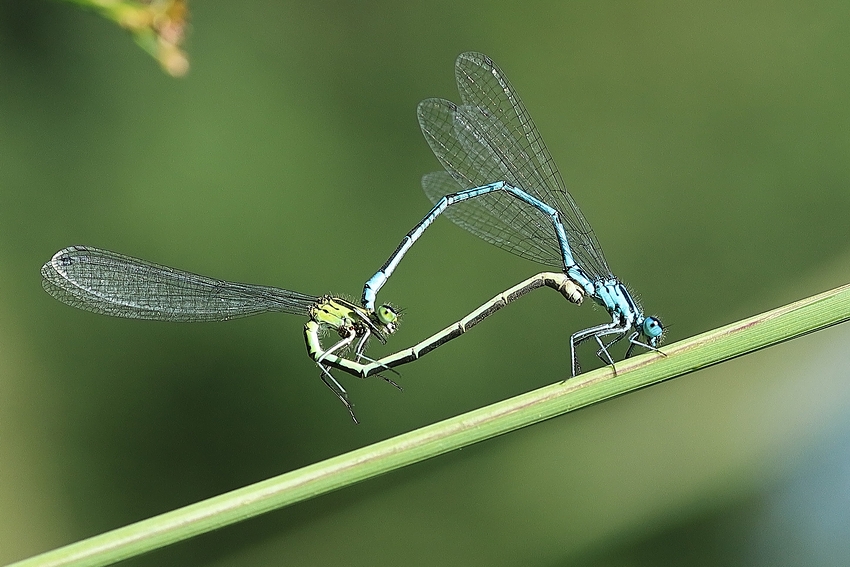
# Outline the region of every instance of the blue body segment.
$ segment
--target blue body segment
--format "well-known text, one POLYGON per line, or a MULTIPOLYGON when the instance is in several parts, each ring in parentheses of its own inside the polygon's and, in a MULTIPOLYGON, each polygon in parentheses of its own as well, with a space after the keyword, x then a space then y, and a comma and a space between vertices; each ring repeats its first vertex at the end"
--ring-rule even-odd
MULTIPOLYGON (((436 218, 450 207, 469 199, 477 198, 492 192, 502 191, 539 210, 544 214, 550 217, 559 245, 563 262, 562 269, 566 272, 577 267, 572 255, 564 228, 557 210, 525 192, 502 181, 462 191, 441 198, 429 213, 404 238, 394 253, 374 276, 366 282, 362 296, 362 304, 368 309, 373 309, 378 291, 388 279, 412 245, 417 241, 436 218)), ((588 281, 581 284, 592 284, 588 281)), ((587 293, 591 293, 591 287, 587 293)))
POLYGON ((408 251, 435 219, 443 213, 460 226, 493 244, 523 257, 560 269, 611 316, 611 322, 577 332, 571 338, 572 373, 579 372, 574 350, 579 343, 592 337, 600 347, 597 354, 607 364, 614 364, 607 348, 628 336, 628 357, 635 345, 656 351, 664 328, 657 318, 645 315, 625 286, 611 272, 594 232, 567 190, 555 164, 524 105, 502 71, 486 55, 472 52, 459 55, 454 69, 462 104, 440 99, 427 99, 419 104, 417 112, 422 132, 445 171, 428 174, 422 179, 423 189, 435 206, 405 237, 379 271, 366 282, 361 299, 365 308, 373 309, 378 293, 408 251))

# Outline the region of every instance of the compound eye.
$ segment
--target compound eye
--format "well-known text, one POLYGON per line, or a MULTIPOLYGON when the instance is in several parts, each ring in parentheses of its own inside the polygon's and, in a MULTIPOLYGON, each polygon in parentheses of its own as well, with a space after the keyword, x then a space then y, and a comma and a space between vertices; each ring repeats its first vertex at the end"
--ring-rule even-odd
POLYGON ((642 327, 643 333, 648 337, 652 339, 657 338, 662 335, 663 331, 663 327, 660 321, 656 318, 651 316, 645 318, 642 327))
POLYGON ((398 318, 398 314, 391 306, 387 305, 380 305, 376 311, 376 315, 378 319, 381 323, 385 325, 389 325, 395 323, 398 318))

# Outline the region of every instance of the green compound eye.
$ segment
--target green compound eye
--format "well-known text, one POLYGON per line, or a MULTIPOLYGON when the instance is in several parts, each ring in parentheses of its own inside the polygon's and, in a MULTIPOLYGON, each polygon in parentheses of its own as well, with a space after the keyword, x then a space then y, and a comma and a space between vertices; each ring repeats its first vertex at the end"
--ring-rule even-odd
POLYGON ((391 306, 387 305, 380 305, 376 311, 376 315, 378 319, 381 323, 386 325, 391 324, 396 322, 398 318, 398 314, 391 306))

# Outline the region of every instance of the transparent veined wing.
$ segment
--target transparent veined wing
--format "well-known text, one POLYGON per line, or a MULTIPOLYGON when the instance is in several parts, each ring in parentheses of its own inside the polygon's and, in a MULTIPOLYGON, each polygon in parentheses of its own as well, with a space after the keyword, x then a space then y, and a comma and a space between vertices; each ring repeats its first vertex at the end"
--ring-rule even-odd
POLYGON ((317 297, 272 287, 224 281, 164 266, 105 250, 89 247, 73 246, 59 251, 42 267, 43 287, 53 297, 71 306, 101 314, 129 318, 184 322, 221 321, 268 312, 283 312, 308 316, 311 306, 318 301, 317 297))
MULTIPOLYGON (((574 257, 589 276, 608 277, 611 273, 594 232, 567 191, 555 164, 522 102, 500 69, 485 54, 464 52, 456 61, 456 77, 463 105, 440 99, 428 99, 419 104, 418 117, 424 135, 439 161, 462 189, 480 186, 499 181, 505 181, 541 200, 559 211, 574 257)), ((451 206, 445 213, 456 223, 484 239, 518 255, 552 266, 563 267, 559 246, 549 219, 534 208, 503 192, 495 192, 451 206), (502 220, 489 228, 485 225, 495 219, 502 220)), ((435 178, 422 182, 430 185, 425 192, 431 198, 450 187, 445 181, 435 178)))
MULTIPOLYGON (((493 194, 488 194, 471 200, 455 204, 445 210, 443 214, 447 216, 456 224, 488 242, 517 255, 560 270, 564 267, 559 245, 549 217, 530 205, 522 203, 518 205, 515 198, 502 194, 500 199, 493 194), (518 226, 523 226, 526 230, 518 230, 518 226)), ((449 194, 455 193, 463 189, 453 177, 445 171, 427 173, 422 179, 422 187, 427 197, 434 203, 449 194)))

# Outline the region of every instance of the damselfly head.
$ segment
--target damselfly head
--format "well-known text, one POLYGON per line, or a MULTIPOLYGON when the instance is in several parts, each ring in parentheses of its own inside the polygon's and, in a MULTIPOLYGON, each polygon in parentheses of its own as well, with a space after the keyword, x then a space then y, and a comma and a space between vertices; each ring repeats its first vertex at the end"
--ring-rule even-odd
POLYGON ((375 312, 375 316, 377 320, 383 327, 387 333, 394 333, 397 329, 399 316, 397 311, 391 306, 387 304, 379 306, 375 312))
POLYGON ((641 325, 641 333, 649 339, 649 343, 652 347, 656 347, 662 337, 664 330, 662 323, 658 318, 651 316, 646 316, 641 325))

